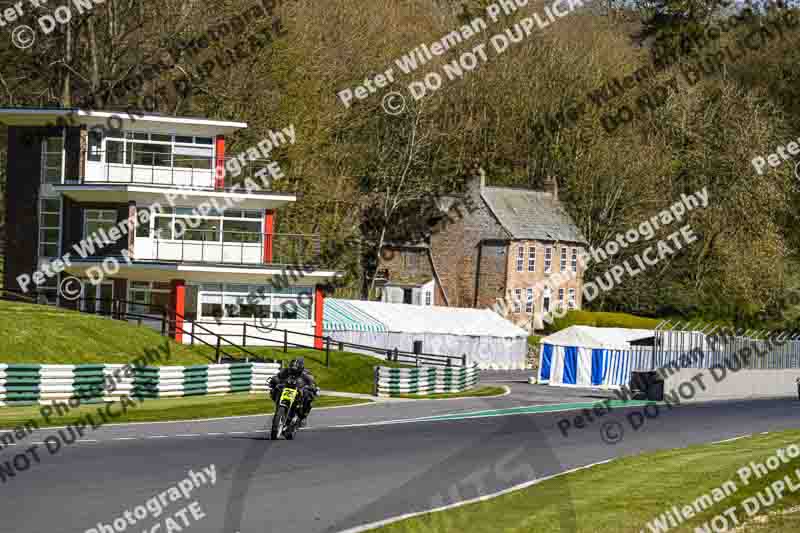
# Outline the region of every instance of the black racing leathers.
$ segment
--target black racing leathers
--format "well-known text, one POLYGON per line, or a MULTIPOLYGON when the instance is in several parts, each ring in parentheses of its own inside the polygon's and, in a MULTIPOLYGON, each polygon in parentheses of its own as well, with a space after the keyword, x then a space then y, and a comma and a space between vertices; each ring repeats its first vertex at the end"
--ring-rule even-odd
MULTIPOLYGON (((311 373, 307 370, 304 370, 298 378, 297 385, 302 394, 302 404, 299 413, 301 419, 307 418, 311 410, 313 400, 318 394, 319 390, 311 373)), ((289 368, 284 368, 269 380, 270 394, 273 402, 277 402, 278 398, 278 393, 291 375, 289 368)))

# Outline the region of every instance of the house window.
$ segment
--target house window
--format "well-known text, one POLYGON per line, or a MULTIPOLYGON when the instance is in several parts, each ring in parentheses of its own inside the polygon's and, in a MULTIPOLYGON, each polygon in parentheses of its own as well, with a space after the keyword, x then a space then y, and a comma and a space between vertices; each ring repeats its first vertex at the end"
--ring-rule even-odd
POLYGON ((568 301, 568 305, 569 309, 575 309, 576 307, 576 289, 570 287, 569 292, 568 301))
POLYGON ((546 287, 543 292, 543 306, 542 308, 544 313, 546 313, 550 311, 551 298, 551 292, 549 287, 546 287))
POLYGON ((567 248, 563 246, 561 247, 560 268, 560 272, 565 272, 567 267, 567 248))
POLYGON ((550 273, 552 265, 552 247, 545 247, 544 270, 545 273, 550 273))
MULTIPOLYGON (((195 169, 212 170, 214 154, 213 149, 213 139, 209 137, 177 136, 162 134, 138 132, 124 132, 118 130, 110 132, 105 141, 105 162, 110 163, 154 167, 195 169)), ((90 137, 90 156, 92 153, 92 143, 102 142, 90 137)))
POLYGON ((431 306, 432 304, 432 292, 430 291, 425 291, 425 305, 427 306, 431 306))
POLYGON ((418 253, 411 251, 407 251, 409 252, 404 252, 402 256, 404 261, 404 267, 409 271, 416 271, 418 266, 418 253))
POLYGON ((94 234, 100 239, 99 229, 101 229, 108 235, 109 230, 117 224, 117 211, 112 209, 86 209, 84 212, 84 230, 83 237, 88 238, 94 234))
POLYGON ((64 156, 63 158, 64 143, 62 135, 57 137, 50 137, 43 140, 42 153, 42 183, 49 184, 58 184, 62 183, 63 168, 64 156))
POLYGON ((39 203, 39 242, 38 255, 41 257, 55 257, 59 255, 60 229, 60 220, 61 200, 57 198, 42 198, 39 203))
POLYGON ((525 313, 532 313, 533 311, 534 299, 533 288, 529 286, 526 290, 526 302, 525 313))
POLYGON ((516 266, 516 272, 523 272, 524 256, 524 247, 520 245, 517 247, 516 266))
POLYGON ((144 237, 150 237, 160 240, 175 240, 215 242, 254 243, 262 243, 263 217, 261 211, 255 210, 226 210, 221 213, 215 210, 204 217, 198 217, 192 208, 166 208, 161 209, 152 216, 151 228, 143 227, 137 228, 137 236, 144 237))
POLYGON ((268 318, 286 320, 307 320, 312 316, 313 292, 310 287, 291 287, 280 289, 265 285, 260 286, 256 285, 208 283, 200 285, 198 297, 200 318, 210 319, 233 318, 268 318))
POLYGON ((163 282, 142 282, 132 281, 130 284, 128 300, 134 303, 129 305, 129 312, 135 314, 161 316, 163 310, 167 309, 170 303, 170 298, 171 288, 169 283, 163 282))
POLYGON ((558 295, 559 305, 563 308, 564 303, 565 289, 563 288, 559 288, 558 291, 558 295))
POLYGON ((516 313, 520 313, 521 309, 522 289, 518 288, 514 289, 513 312, 516 313))
POLYGON ((88 161, 99 162, 102 160, 102 149, 103 135, 101 130, 93 129, 88 132, 88 150, 87 159, 88 161))
POLYGON ((577 255, 578 249, 573 247, 572 249, 571 262, 571 266, 572 272, 576 273, 577 271, 577 255))
POLYGON ((528 248, 528 272, 535 272, 536 252, 536 247, 537 246, 533 245, 528 248))

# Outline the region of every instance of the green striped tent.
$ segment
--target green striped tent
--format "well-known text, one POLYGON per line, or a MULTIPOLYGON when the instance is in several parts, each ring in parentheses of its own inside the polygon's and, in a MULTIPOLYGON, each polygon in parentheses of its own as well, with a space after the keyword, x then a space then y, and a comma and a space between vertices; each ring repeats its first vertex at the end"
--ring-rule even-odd
POLYGON ((326 331, 354 331, 377 332, 384 332, 388 331, 386 326, 377 319, 363 311, 347 301, 336 299, 326 299, 324 306, 323 329, 326 331))

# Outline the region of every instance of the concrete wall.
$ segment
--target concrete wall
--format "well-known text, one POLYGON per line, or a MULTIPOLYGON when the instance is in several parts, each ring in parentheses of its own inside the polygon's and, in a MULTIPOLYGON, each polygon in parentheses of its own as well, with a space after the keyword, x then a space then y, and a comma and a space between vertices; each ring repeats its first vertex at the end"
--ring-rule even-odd
MULTIPOLYGON (((314 321, 279 321, 265 320, 264 325, 277 329, 290 331, 287 338, 287 342, 307 346, 314 346, 314 339, 308 335, 314 335, 314 321), (296 332, 301 334, 294 334, 290 332, 296 332)), ((259 328, 251 322, 247 328, 247 335, 263 338, 261 339, 248 338, 245 346, 283 346, 284 335, 283 331, 270 331, 263 327, 259 328)), ((224 337, 233 343, 242 345, 242 337, 244 330, 241 322, 228 323, 224 321, 219 324, 209 324, 206 319, 201 323, 205 329, 224 337)), ((194 331, 195 336, 208 343, 216 344, 216 337, 197 326, 194 331)), ((192 344, 192 336, 184 333, 183 344, 192 344)), ((192 323, 188 321, 183 325, 187 332, 192 332, 192 323)), ((199 340, 195 339, 194 344, 202 344, 199 340)), ((223 341, 222 345, 229 344, 223 341)))
POLYGON ((796 379, 800 377, 800 369, 764 370, 741 370, 737 372, 720 369, 682 369, 665 379, 664 388, 665 400, 674 392, 678 394, 682 403, 690 401, 786 397, 797 397, 797 388, 796 379))

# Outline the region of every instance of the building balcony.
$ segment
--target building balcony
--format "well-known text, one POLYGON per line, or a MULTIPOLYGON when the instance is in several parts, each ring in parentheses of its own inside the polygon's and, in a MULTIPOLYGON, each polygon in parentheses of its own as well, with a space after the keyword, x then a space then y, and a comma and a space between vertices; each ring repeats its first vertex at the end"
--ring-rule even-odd
POLYGON ((290 234, 267 234, 240 232, 225 232, 222 240, 216 231, 187 229, 185 239, 165 239, 137 237, 134 242, 133 258, 138 261, 193 263, 202 263, 224 265, 318 265, 320 257, 320 235, 290 234))
POLYGON ((84 176, 76 178, 66 177, 63 184, 78 185, 128 184, 166 188, 188 188, 198 190, 221 191, 230 190, 237 186, 239 191, 244 192, 244 183, 249 178, 260 187, 254 193, 272 193, 270 166, 275 162, 267 160, 247 160, 243 163, 238 158, 213 158, 209 156, 182 156, 157 152, 133 152, 124 156, 116 152, 95 152, 80 159, 86 163, 84 176), (228 172, 232 167, 236 172, 228 172))

